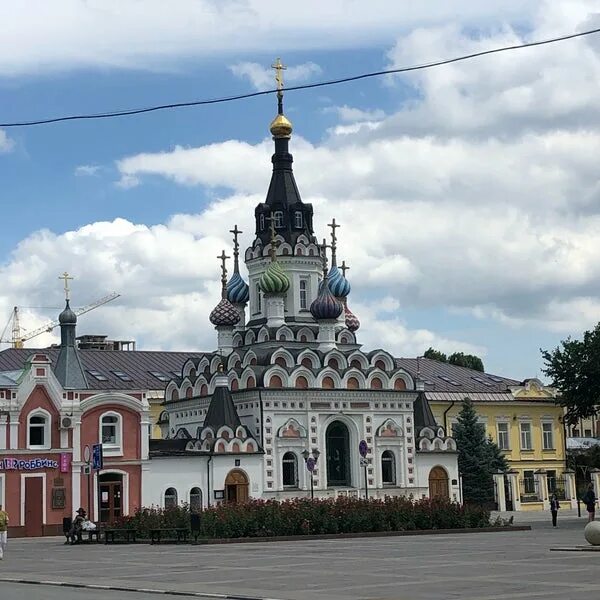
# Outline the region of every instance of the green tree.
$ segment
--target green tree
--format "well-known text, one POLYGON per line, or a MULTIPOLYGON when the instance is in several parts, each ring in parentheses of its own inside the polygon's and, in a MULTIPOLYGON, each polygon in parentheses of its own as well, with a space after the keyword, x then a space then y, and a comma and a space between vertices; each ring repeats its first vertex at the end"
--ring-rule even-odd
POLYGON ((446 363, 448 360, 446 354, 443 353, 431 347, 424 352, 424 358, 426 358, 446 363))
POLYGON ((596 413, 597 408, 600 404, 600 323, 591 331, 585 331, 582 340, 575 340, 569 337, 552 351, 541 350, 545 365, 543 371, 552 381, 552 385, 560 391, 558 402, 567 409, 566 419, 568 423, 575 423, 578 419, 589 417, 596 413))
POLYGON ((477 371, 484 372, 484 365, 482 361, 478 356, 469 354, 465 354, 462 352, 455 352, 448 357, 448 363, 455 365, 469 368, 477 371))
POLYGON ((494 501, 494 493, 493 474, 499 470, 506 471, 508 467, 506 460, 497 446, 490 438, 486 437, 485 426, 478 422, 477 414, 472 402, 469 398, 464 398, 453 435, 457 444, 459 470, 462 476, 463 498, 465 503, 484 505, 494 501))

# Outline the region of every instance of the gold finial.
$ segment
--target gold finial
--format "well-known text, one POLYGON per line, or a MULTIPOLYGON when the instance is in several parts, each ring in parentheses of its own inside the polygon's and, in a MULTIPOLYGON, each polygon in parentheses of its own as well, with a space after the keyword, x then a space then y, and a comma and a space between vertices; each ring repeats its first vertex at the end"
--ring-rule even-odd
POLYGON ((277 88, 278 110, 277 115, 270 125, 270 130, 274 138, 290 138, 292 131, 292 123, 285 117, 283 109, 283 91, 284 87, 283 72, 287 67, 283 65, 279 57, 271 67, 276 70, 275 77, 277 88))
POLYGON ((335 230, 341 226, 336 224, 336 220, 333 217, 332 223, 328 224, 328 227, 331 227, 331 235, 332 243, 331 241, 332 259, 332 266, 337 266, 336 258, 337 242, 337 238, 335 230))
POLYGON ((345 260, 341 263, 340 270, 342 270, 343 276, 346 277, 346 271, 351 269, 350 268, 350 267, 346 265, 345 260))
POLYGON ((282 91, 284 86, 283 75, 283 71, 288 68, 282 63, 280 58, 278 57, 272 67, 276 71, 275 75, 276 85, 277 83, 278 96, 282 95, 282 91))
POLYGON ((238 235, 244 232, 239 230, 236 223, 231 231, 229 232, 233 234, 234 248, 234 272, 237 273, 239 272, 239 248, 238 235))
POLYGON ((226 260, 230 258, 230 257, 226 255, 223 249, 221 255, 216 256, 221 262, 221 271, 222 293, 222 297, 226 299, 227 293, 226 287, 227 281, 227 275, 226 260))
POLYGON ((64 282, 64 286, 65 298, 67 302, 69 300, 70 290, 68 282, 69 280, 73 280, 73 277, 71 276, 65 271, 62 275, 63 276, 59 276, 59 279, 62 279, 64 282))

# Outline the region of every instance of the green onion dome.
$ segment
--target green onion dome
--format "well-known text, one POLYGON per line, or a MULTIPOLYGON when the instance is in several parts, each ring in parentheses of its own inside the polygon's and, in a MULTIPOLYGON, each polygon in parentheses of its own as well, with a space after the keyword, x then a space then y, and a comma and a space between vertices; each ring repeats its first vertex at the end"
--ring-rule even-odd
POLYGON ((262 292, 266 294, 284 294, 290 288, 290 281, 287 275, 281 266, 277 261, 272 261, 259 280, 259 286, 262 292))

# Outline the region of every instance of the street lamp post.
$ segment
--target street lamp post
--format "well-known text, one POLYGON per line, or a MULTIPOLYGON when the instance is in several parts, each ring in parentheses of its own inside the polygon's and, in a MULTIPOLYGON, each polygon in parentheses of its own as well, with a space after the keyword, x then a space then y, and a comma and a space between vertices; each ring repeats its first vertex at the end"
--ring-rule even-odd
POLYGON ((310 475, 310 482, 311 500, 315 499, 314 498, 314 484, 313 473, 315 469, 318 459, 320 455, 320 451, 316 448, 313 448, 312 453, 306 448, 302 453, 303 459, 304 457, 306 467, 310 475))

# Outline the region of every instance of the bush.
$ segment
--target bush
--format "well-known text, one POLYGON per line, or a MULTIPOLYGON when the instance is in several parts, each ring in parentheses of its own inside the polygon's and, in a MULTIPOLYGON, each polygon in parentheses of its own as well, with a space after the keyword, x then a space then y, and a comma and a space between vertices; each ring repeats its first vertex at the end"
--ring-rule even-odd
MULTIPOLYGON (((222 504, 202 510, 200 522, 200 536, 208 539, 250 537, 295 536, 299 535, 465 528, 478 528, 490 526, 490 512, 484 508, 473 506, 464 506, 441 498, 413 500, 403 497, 386 497, 382 499, 352 499, 340 497, 336 499, 309 499, 301 498, 283 501, 269 500, 251 500, 242 504, 222 504)), ((148 536, 151 528, 190 528, 190 506, 184 505, 173 508, 164 509, 159 507, 139 508, 134 515, 121 518, 111 525, 115 527, 136 529, 142 537, 148 536)))

